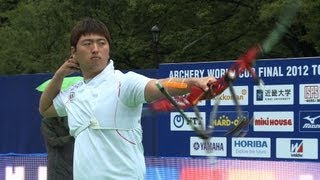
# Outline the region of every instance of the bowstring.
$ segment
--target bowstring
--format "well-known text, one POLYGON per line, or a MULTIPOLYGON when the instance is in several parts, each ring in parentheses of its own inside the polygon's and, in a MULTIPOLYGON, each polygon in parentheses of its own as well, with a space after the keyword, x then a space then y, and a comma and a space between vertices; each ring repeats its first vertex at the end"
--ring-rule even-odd
POLYGON ((217 157, 213 155, 213 148, 211 148, 210 143, 211 138, 212 130, 209 126, 207 130, 207 128, 204 124, 200 114, 200 112, 196 104, 192 106, 196 116, 196 121, 198 122, 199 126, 199 128, 195 126, 195 123, 190 120, 190 119, 179 106, 177 103, 164 87, 157 80, 156 85, 157 87, 162 93, 170 102, 181 115, 188 123, 198 136, 202 139, 205 146, 207 146, 206 151, 206 156, 208 161, 207 161, 209 165, 215 165, 218 161, 217 162, 217 157))
MULTIPOLYGON (((274 29, 268 36, 261 46, 261 53, 268 53, 280 39, 284 34, 292 22, 295 15, 299 9, 300 3, 295 0, 289 0, 286 6, 282 16, 279 17, 279 20, 274 29)), ((196 119, 199 124, 200 128, 196 127, 194 123, 188 117, 169 93, 165 89, 159 82, 155 82, 158 88, 188 123, 191 127, 200 137, 208 146, 209 144, 214 127, 211 121, 209 126, 205 127, 202 121, 200 116, 199 109, 193 104, 193 108, 196 115, 196 119)), ((246 134, 242 129, 252 122, 252 118, 251 120, 246 119, 243 114, 240 104, 237 100, 232 81, 228 79, 227 83, 237 111, 237 115, 240 120, 237 126, 228 131, 225 135, 232 134, 238 136, 245 136, 246 134)), ((210 114, 210 119, 212 120, 216 119, 216 116, 218 111, 218 107, 220 103, 220 95, 217 95, 213 109, 210 114)), ((263 89, 264 83, 260 77, 258 77, 252 69, 251 66, 248 70, 255 80, 260 86, 263 89)), ((212 156, 206 156, 209 157, 213 157, 210 162, 212 163, 216 162, 216 157, 212 156)), ((212 153, 211 149, 207 147, 206 151, 208 155, 212 153)))
POLYGON ((278 20, 274 29, 268 36, 264 41, 262 44, 262 47, 263 53, 269 53, 274 46, 281 38, 285 33, 292 23, 293 20, 301 5, 301 1, 299 0, 288 0, 286 5, 281 15, 280 15, 278 20))

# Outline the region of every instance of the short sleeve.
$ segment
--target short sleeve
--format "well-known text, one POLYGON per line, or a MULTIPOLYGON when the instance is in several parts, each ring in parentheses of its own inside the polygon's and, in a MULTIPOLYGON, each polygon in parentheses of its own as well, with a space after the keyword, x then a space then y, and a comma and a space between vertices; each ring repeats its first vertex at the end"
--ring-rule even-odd
POLYGON ((141 104, 146 103, 144 92, 145 92, 145 88, 147 84, 151 79, 147 77, 140 74, 138 74, 134 72, 129 72, 124 75, 124 78, 121 84, 121 93, 120 98, 123 103, 129 106, 136 106, 141 104))
POLYGON ((58 115, 58 116, 63 117, 63 116, 67 116, 67 112, 66 110, 65 103, 67 100, 67 96, 68 98, 67 94, 69 94, 69 91, 62 91, 54 98, 53 103, 54 107, 58 115))

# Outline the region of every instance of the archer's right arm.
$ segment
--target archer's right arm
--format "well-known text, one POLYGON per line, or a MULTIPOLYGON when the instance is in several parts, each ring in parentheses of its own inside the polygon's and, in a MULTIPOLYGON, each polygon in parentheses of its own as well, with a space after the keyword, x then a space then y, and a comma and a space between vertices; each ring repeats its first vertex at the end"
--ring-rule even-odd
POLYGON ((53 105, 53 101, 55 97, 59 94, 62 84, 64 77, 73 73, 79 71, 79 66, 75 59, 74 60, 71 56, 56 72, 47 87, 42 94, 40 98, 39 107, 39 111, 42 116, 46 118, 49 117, 54 117, 58 116, 58 115, 53 105))

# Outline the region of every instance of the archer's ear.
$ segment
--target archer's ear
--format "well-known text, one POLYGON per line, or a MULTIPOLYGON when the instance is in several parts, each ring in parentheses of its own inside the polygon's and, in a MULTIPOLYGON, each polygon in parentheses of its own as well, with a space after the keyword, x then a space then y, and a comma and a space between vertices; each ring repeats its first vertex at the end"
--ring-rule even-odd
POLYGON ((71 47, 70 50, 70 57, 75 60, 77 61, 76 55, 75 54, 76 50, 75 47, 71 47))
POLYGON ((70 55, 73 56, 76 51, 76 48, 72 46, 70 49, 70 55))

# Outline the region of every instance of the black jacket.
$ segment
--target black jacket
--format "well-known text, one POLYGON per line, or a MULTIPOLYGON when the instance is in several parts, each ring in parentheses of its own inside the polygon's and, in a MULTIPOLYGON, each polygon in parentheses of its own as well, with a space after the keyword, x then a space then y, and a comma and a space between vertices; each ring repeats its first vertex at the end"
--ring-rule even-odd
POLYGON ((45 143, 48 156, 47 163, 47 180, 73 180, 73 158, 74 142, 74 138, 69 135, 69 129, 67 123, 67 117, 62 118, 58 117, 56 118, 47 118, 42 120, 41 127, 41 131, 44 138, 45 143))

